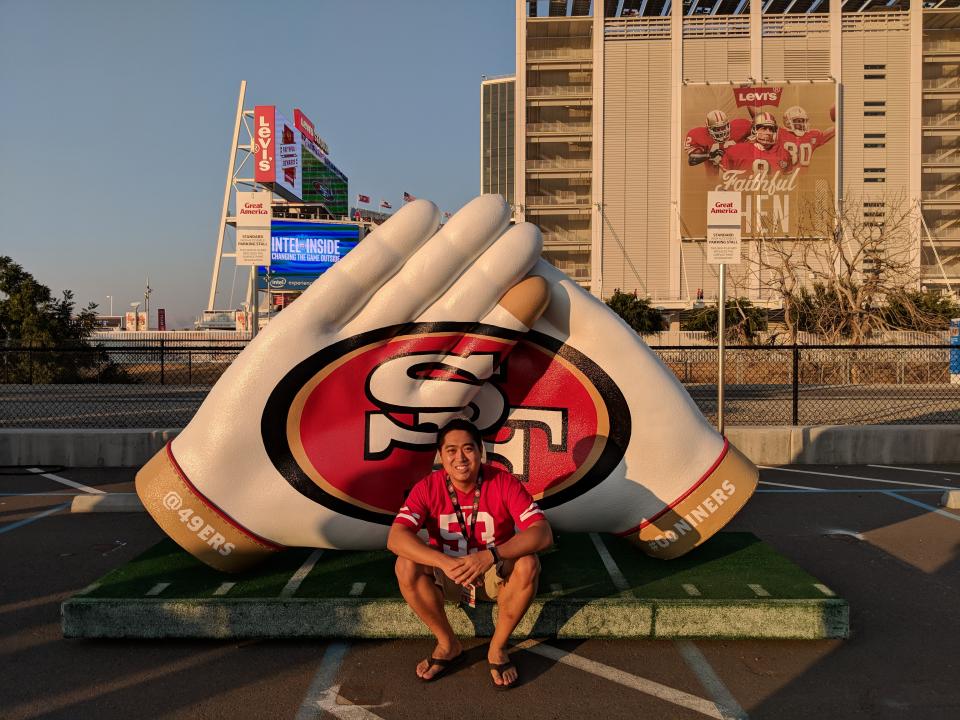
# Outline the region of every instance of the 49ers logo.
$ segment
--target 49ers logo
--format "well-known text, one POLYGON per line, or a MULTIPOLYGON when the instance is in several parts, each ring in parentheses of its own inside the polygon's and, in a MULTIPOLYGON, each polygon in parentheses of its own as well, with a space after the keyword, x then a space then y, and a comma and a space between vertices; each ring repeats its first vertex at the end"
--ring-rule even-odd
POLYGON ((500 328, 461 323, 399 325, 358 335, 325 348, 291 370, 272 392, 262 416, 261 431, 267 453, 282 476, 301 494, 344 515, 385 524, 390 523, 411 485, 433 468, 435 431, 454 415, 465 415, 477 425, 485 439, 488 461, 516 474, 543 508, 553 507, 587 491, 610 473, 621 460, 630 437, 630 418, 625 400, 616 384, 587 357, 549 336, 534 331, 522 335, 500 328))

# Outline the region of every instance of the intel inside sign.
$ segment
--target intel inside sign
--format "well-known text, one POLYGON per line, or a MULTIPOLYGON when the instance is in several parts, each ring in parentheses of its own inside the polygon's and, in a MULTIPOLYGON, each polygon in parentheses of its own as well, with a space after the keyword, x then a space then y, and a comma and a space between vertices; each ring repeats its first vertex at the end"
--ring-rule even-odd
POLYGON ((269 270, 269 282, 266 268, 258 267, 258 288, 279 291, 303 291, 316 279, 357 245, 359 238, 359 225, 342 223, 319 223, 306 221, 274 220, 271 224, 271 266, 269 270))

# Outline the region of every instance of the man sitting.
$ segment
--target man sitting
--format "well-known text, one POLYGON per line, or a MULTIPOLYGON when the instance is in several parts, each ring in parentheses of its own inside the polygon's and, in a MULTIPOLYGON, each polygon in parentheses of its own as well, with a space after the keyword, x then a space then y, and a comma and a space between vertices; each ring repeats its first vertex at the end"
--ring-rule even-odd
POLYGON ((423 682, 440 678, 462 655, 462 645, 454 634, 444 609, 444 598, 474 605, 476 598, 498 602, 498 620, 487 654, 494 686, 505 690, 517 683, 518 673, 507 654, 506 643, 536 594, 540 567, 536 553, 552 546, 552 531, 543 513, 520 482, 512 475, 481 462, 482 442, 478 428, 464 419, 453 419, 437 432, 437 445, 443 468, 426 476, 414 485, 389 532, 388 548, 397 555, 396 572, 403 597, 438 640, 431 657, 420 662, 415 670, 423 682), (422 528, 428 532, 429 545, 416 535, 422 528))

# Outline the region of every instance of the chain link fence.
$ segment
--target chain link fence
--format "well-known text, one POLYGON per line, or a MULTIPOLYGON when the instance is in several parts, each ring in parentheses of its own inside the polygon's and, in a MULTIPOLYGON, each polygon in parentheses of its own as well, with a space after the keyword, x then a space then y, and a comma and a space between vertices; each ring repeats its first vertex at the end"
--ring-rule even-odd
MULTIPOLYGON (((960 423, 960 384, 951 384, 949 373, 950 345, 808 346, 733 346, 726 349, 725 422, 729 425, 902 424, 960 423)), ((133 345, 54 349, 0 348, 0 428, 182 428, 194 414, 213 385, 240 352, 245 343, 196 344, 158 342, 133 345)), ((661 346, 653 350, 682 383, 705 416, 715 423, 717 411, 717 347, 661 346)))

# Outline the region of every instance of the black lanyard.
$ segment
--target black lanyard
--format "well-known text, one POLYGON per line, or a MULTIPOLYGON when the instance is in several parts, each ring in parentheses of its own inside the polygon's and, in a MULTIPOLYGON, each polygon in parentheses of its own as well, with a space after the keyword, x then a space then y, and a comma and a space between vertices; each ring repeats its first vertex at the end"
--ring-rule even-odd
POLYGON ((447 480, 447 489, 451 499, 460 527, 461 532, 467 544, 469 550, 470 538, 473 536, 478 515, 482 483, 482 475, 478 475, 476 483, 472 511, 472 519, 468 531, 466 522, 460 505, 457 497, 457 493, 448 475, 447 480))

